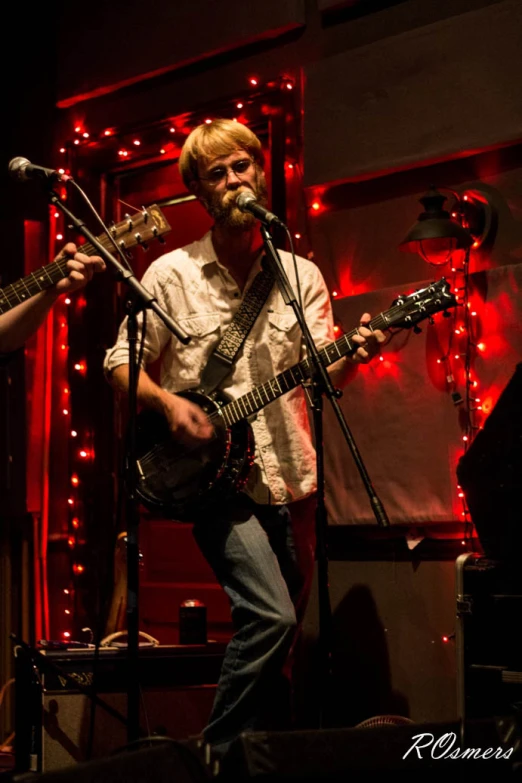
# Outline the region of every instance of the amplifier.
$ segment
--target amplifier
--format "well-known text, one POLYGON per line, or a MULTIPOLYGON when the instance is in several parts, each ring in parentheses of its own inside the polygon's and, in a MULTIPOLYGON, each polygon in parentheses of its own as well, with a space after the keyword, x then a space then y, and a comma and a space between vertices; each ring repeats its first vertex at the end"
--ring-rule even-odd
MULTIPOLYGON (((46 772, 88 760, 104 757, 127 744, 127 650, 119 648, 102 648, 96 661, 93 650, 80 649, 46 652, 35 658, 17 647, 15 671, 15 750, 17 771, 46 772), (90 698, 83 688, 92 689, 96 700, 90 698)), ((225 644, 210 642, 205 645, 159 646, 139 649, 139 677, 141 688, 140 726, 144 737, 155 734, 178 739, 185 739, 200 734, 206 723, 211 710, 225 649, 225 644)))

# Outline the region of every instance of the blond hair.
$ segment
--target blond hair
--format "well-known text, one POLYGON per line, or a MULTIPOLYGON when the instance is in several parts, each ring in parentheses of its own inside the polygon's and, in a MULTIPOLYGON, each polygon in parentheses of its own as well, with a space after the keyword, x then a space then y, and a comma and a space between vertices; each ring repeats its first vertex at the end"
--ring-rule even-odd
POLYGON ((260 140, 249 128, 238 122, 227 119, 216 119, 209 123, 205 123, 198 126, 189 134, 183 146, 179 160, 179 168, 183 181, 187 188, 190 188, 191 183, 198 180, 198 160, 202 160, 227 155, 238 149, 242 149, 249 153, 255 162, 263 168, 264 158, 260 140))

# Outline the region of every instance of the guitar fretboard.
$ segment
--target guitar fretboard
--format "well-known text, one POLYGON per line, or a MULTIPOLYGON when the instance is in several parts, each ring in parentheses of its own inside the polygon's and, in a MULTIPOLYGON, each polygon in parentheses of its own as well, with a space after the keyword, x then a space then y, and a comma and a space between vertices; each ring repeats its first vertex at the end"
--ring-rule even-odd
MULTIPOLYGON (((0 314, 4 313, 43 290, 47 289, 68 275, 67 258, 61 258, 38 269, 27 276, 0 290, 0 314)), ((78 248, 83 253, 89 256, 95 255, 96 251, 92 243, 86 243, 78 248)), ((97 238, 103 246, 107 249, 113 245, 105 235, 97 238)))
MULTIPOLYGON (((313 364, 312 360, 307 358, 239 398, 228 403, 209 417, 211 420, 221 416, 228 427, 255 414, 267 405, 296 387, 305 380, 309 379, 312 374, 313 364)), ((328 345, 318 352, 325 366, 329 366, 344 356, 356 350, 359 345, 351 340, 359 331, 355 328, 335 342, 328 345)), ((377 329, 384 330, 388 329, 391 324, 393 311, 400 308, 394 308, 373 318, 367 326, 372 331, 377 329)))

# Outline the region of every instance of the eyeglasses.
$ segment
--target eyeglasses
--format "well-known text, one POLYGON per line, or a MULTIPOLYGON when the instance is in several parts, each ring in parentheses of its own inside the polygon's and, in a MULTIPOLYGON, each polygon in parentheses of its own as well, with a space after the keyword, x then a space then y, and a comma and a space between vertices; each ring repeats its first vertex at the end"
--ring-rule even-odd
POLYGON ((216 185, 227 179, 230 171, 231 171, 238 177, 247 173, 255 162, 249 158, 247 159, 241 159, 234 162, 227 167, 225 166, 219 166, 209 171, 208 175, 204 177, 200 175, 199 179, 208 182, 212 185, 216 185))

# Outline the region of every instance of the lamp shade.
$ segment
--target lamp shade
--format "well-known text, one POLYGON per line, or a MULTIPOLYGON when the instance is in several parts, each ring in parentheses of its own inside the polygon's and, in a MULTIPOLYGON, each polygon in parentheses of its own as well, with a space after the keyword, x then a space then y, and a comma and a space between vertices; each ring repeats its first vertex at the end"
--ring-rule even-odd
POLYGON ((411 228, 399 247, 402 251, 417 253, 429 263, 435 265, 442 265, 449 261, 453 252, 458 249, 467 249, 473 242, 473 236, 461 225, 442 207, 447 198, 433 187, 419 200, 424 208, 417 221, 411 228))

